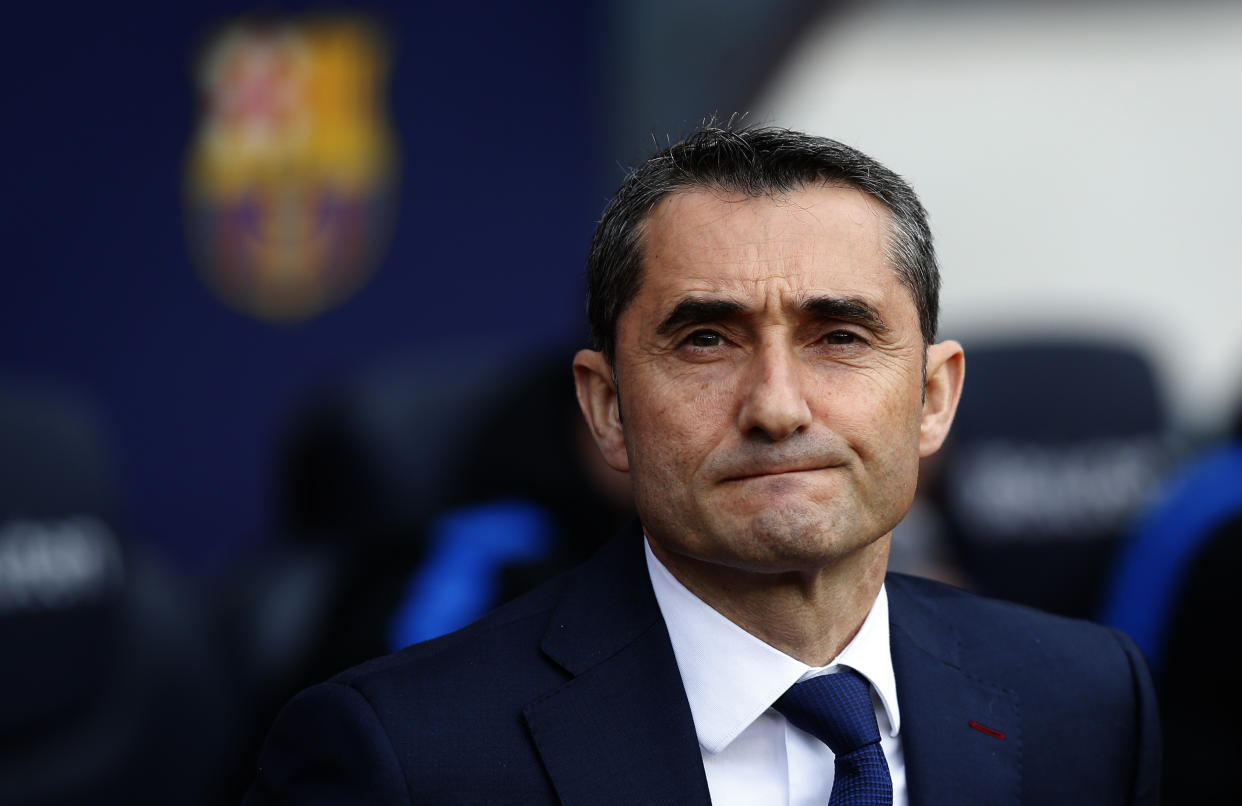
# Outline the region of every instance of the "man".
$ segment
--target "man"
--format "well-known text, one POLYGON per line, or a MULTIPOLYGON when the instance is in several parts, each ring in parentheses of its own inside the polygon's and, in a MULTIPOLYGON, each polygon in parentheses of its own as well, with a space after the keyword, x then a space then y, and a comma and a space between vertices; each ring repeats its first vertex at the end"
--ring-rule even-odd
POLYGON ((573 366, 580 405, 606 462, 630 475, 643 534, 624 535, 584 566, 461 631, 357 668, 292 700, 270 733, 250 802, 485 803, 1111 804, 1155 802, 1159 755, 1154 701, 1144 662, 1128 638, 1106 629, 978 598, 926 581, 884 574, 892 529, 912 502, 919 458, 938 450, 949 429, 964 379, 963 349, 954 342, 934 343, 939 277, 923 208, 904 181, 868 157, 832 141, 778 129, 704 130, 652 157, 628 177, 597 228, 588 264, 589 312, 597 349, 579 352, 573 366))

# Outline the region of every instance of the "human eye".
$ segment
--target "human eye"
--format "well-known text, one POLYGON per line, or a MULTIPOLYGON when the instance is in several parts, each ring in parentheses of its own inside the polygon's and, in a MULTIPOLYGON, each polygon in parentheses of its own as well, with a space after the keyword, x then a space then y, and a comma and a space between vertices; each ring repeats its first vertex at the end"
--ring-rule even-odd
POLYGON ((685 335, 678 344, 677 348, 685 357, 698 360, 716 357, 731 343, 718 329, 700 328, 692 331, 685 335))
POLYGON ((723 337, 716 331, 704 329, 699 329, 689 334, 684 341, 683 344, 691 347, 703 349, 717 347, 724 343, 723 337))
POLYGON ((826 345, 840 347, 862 345, 866 343, 862 336, 850 330, 837 329, 827 332, 822 338, 822 342, 826 345))

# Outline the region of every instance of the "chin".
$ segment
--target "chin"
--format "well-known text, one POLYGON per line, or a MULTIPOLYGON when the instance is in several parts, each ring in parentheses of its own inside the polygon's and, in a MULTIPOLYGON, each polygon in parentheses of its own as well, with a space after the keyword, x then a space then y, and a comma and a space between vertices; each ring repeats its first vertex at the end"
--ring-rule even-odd
POLYGON ((772 571, 813 569, 828 564, 869 544, 878 536, 867 536, 859 534, 849 527, 856 523, 856 519, 829 515, 813 509, 793 506, 770 508, 751 517, 733 533, 745 536, 744 545, 738 553, 749 556, 754 565, 772 571))

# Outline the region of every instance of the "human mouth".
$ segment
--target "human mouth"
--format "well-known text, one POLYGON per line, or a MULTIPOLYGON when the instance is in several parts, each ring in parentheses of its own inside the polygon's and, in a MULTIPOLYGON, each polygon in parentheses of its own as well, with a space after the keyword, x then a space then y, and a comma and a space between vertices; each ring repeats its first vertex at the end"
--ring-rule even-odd
POLYGON ((746 449, 722 452, 714 456, 706 469, 708 477, 720 483, 742 482, 759 479, 778 479, 785 476, 795 481, 797 477, 844 466, 849 463, 848 454, 842 449, 826 441, 819 444, 785 445, 776 450, 760 450, 761 447, 773 448, 778 446, 746 446, 746 449))
POLYGON ((756 468, 750 468, 726 476, 721 480, 726 483, 737 482, 742 482, 750 480, 791 476, 816 472, 828 468, 828 465, 818 464, 807 464, 805 465, 764 467, 756 468))

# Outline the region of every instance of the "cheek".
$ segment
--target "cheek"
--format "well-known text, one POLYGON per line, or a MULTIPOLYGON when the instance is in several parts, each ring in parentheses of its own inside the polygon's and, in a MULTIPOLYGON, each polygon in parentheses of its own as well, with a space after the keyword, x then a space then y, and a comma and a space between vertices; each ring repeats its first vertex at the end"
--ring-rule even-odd
POLYGON ((817 418, 850 444, 863 460, 917 458, 920 433, 922 404, 919 389, 871 380, 855 378, 853 382, 824 385, 817 397, 817 418))
POLYGON ((623 407, 625 437, 630 459, 636 470, 652 475, 680 478, 684 482, 687 474, 692 472, 722 438, 722 431, 729 426, 729 397, 710 384, 694 384, 693 386, 653 387, 652 392, 623 407))
POLYGON ((902 513, 907 508, 913 497, 917 482, 919 459, 920 419, 918 411, 910 405, 893 408, 878 426, 877 435, 871 446, 873 452, 869 459, 879 487, 884 491, 884 497, 895 502, 902 502, 902 513))
POLYGON ((636 435, 640 434, 649 441, 666 444, 681 439, 694 440, 704 434, 715 431, 725 420, 730 398, 721 384, 710 379, 698 379, 691 381, 683 379, 670 380, 652 384, 636 401, 634 407, 623 410, 629 424, 634 427, 636 435))

